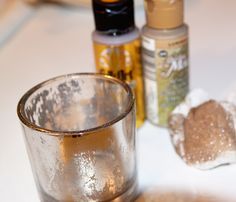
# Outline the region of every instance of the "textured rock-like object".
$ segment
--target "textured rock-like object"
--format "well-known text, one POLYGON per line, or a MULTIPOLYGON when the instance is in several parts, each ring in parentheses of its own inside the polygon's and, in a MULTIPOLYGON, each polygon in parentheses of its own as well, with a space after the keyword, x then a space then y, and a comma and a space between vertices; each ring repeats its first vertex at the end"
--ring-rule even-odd
MULTIPOLYGON (((204 99, 196 104, 194 96, 198 96, 199 92, 190 94, 183 103, 174 110, 169 119, 169 130, 171 135, 171 139, 177 153, 187 164, 200 169, 210 169, 221 165, 235 163, 236 161, 236 134, 235 130, 236 120, 236 107, 232 104, 228 102, 219 102, 212 100, 204 99)), ((201 91, 199 95, 203 95, 201 91)))

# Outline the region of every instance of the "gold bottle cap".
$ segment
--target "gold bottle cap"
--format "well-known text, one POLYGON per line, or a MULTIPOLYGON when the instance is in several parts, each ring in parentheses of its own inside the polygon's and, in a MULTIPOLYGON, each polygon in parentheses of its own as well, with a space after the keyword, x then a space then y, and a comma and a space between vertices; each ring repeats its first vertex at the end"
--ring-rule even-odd
POLYGON ((183 0, 145 0, 145 5, 147 24, 148 26, 153 28, 162 29, 166 29, 175 28, 182 25, 183 23, 183 0))

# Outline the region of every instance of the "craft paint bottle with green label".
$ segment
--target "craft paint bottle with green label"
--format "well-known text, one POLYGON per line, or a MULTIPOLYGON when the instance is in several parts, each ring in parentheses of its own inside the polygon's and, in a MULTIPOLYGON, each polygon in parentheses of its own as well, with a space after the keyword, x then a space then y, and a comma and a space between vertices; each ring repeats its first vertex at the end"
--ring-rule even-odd
POLYGON ((166 127, 169 115, 174 108, 184 99, 189 89, 189 72, 188 39, 188 26, 183 23, 183 0, 145 0, 145 7, 147 24, 142 29, 142 55, 144 74, 146 113, 147 119, 153 124, 166 127))

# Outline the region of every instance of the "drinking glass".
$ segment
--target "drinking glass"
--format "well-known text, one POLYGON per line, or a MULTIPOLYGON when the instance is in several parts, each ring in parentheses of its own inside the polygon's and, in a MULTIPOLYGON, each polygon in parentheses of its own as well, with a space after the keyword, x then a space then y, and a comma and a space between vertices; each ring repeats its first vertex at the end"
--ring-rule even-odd
POLYGON ((24 94, 18 104, 17 110, 18 116, 21 121, 23 127, 25 143, 30 161, 35 181, 41 201, 47 202, 62 201, 68 202, 77 201, 131 201, 135 195, 137 186, 136 179, 135 134, 136 134, 134 97, 129 86, 118 79, 108 76, 90 73, 80 73, 60 76, 46 81, 34 87, 24 94))

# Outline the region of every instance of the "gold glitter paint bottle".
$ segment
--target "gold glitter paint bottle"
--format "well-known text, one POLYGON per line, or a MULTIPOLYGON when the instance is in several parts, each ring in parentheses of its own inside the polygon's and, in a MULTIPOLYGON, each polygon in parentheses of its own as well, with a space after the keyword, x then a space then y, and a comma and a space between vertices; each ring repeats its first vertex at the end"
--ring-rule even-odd
POLYGON ((145 0, 145 5, 147 24, 142 29, 142 54, 144 73, 146 108, 147 119, 152 123, 161 126, 166 127, 169 114, 184 98, 188 92, 189 88, 189 73, 188 50, 188 26, 183 23, 183 0, 145 0))
POLYGON ((141 62, 141 43, 139 30, 135 27, 134 16, 134 9, 133 0, 93 0, 93 10, 95 21, 96 30, 94 31, 92 35, 96 68, 98 72, 116 77, 128 83, 133 90, 136 100, 136 124, 139 128, 143 123, 145 119, 143 76, 141 62))

